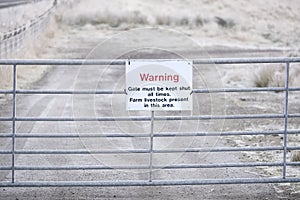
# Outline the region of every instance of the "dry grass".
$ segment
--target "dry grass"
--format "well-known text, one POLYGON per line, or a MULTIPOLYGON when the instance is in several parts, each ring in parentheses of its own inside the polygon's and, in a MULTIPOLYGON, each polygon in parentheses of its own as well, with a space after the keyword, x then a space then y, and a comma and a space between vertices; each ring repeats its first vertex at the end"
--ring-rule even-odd
POLYGON ((292 154, 292 156, 291 161, 294 162, 300 162, 300 151, 294 151, 292 154))
MULTIPOLYGON (((99 25, 103 24, 108 25, 111 27, 119 27, 123 24, 136 25, 149 25, 172 26, 179 26, 200 27, 208 23, 218 23, 215 21, 203 18, 199 15, 192 16, 185 14, 178 15, 168 14, 161 14, 161 13, 150 15, 145 14, 138 10, 125 11, 121 11, 117 12, 114 10, 104 10, 100 8, 98 10, 87 12, 79 11, 79 13, 75 15, 73 13, 69 14, 65 14, 57 15, 58 22, 63 22, 70 25, 83 26, 88 24, 95 25, 99 25)), ((233 20, 227 20, 225 26, 228 28, 234 26, 233 20)))
POLYGON ((254 73, 254 83, 256 87, 268 87, 270 82, 271 82, 273 75, 274 74, 272 69, 269 67, 262 67, 257 71, 259 72, 254 73))
POLYGON ((284 74, 279 72, 280 71, 275 71, 274 66, 261 66, 254 74, 254 83, 256 87, 277 87, 284 86, 284 82, 285 84, 283 77, 284 74))
POLYGON ((104 11, 106 12, 86 13, 82 13, 78 16, 74 18, 72 18, 64 19, 69 23, 73 25, 83 26, 87 24, 98 25, 103 24, 107 24, 112 27, 118 27, 122 24, 147 24, 149 23, 146 17, 139 11, 128 12, 120 13, 115 13, 108 11, 104 11))
POLYGON ((291 67, 291 76, 290 81, 291 79, 291 85, 294 87, 300 87, 300 64, 298 64, 294 63, 291 67))
POLYGON ((12 84, 12 67, 10 66, 0 66, 0 89, 4 89, 11 88, 12 84))
MULTIPOLYGON (((258 70, 254 72, 253 81, 255 86, 258 87, 285 87, 286 73, 285 69, 285 65, 281 65, 279 68, 274 66, 275 65, 267 65, 265 66, 261 66, 258 70)), ((290 68, 289 85, 292 86, 300 86, 300 68, 295 66, 291 66, 290 68)))

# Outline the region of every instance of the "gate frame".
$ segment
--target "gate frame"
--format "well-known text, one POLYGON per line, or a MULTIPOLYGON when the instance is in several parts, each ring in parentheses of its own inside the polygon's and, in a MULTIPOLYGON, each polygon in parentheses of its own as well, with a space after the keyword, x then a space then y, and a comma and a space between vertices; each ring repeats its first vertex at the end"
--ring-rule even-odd
MULTIPOLYGON (((10 154, 12 159, 10 167, 0 167, 0 170, 11 170, 11 181, 0 181, 0 187, 59 187, 100 186, 104 187, 121 186, 136 186, 189 185, 230 184, 282 183, 300 182, 300 177, 296 178, 287 177, 286 172, 287 166, 300 166, 300 162, 287 162, 287 151, 292 150, 300 150, 300 146, 287 146, 287 138, 289 134, 299 134, 300 130, 288 130, 288 119, 293 118, 300 118, 300 113, 294 114, 289 114, 289 91, 300 91, 300 87, 289 87, 290 63, 300 63, 300 57, 283 57, 281 58, 226 58, 196 59, 192 60, 193 65, 200 64, 204 65, 209 64, 223 65, 226 64, 253 64, 266 63, 285 64, 285 87, 237 88, 197 89, 193 89, 191 93, 223 93, 246 92, 285 92, 284 111, 282 114, 261 114, 227 115, 172 116, 155 116, 152 110, 150 116, 116 117, 80 118, 64 117, 16 117, 16 96, 19 94, 51 94, 58 95, 63 94, 67 95, 80 94, 126 94, 125 90, 25 90, 17 89, 17 66, 34 65, 125 65, 127 60, 123 59, 115 60, 94 60, 72 59, 39 59, 35 60, 9 59, 4 59, 0 60, 0 65, 8 65, 13 67, 13 83, 12 90, 0 90, 0 94, 12 94, 12 117, 0 117, 0 121, 8 121, 12 122, 12 133, 0 133, 0 138, 12 138, 12 147, 10 151, 4 150, 0 150, 0 154, 10 154), (79 137, 78 134, 40 134, 16 133, 16 122, 20 121, 128 121, 149 121, 151 124, 151 129, 149 134, 135 134, 135 137, 146 137, 150 138, 150 145, 149 149, 112 150, 102 151, 66 150, 16 150, 15 138, 74 138, 79 137), (150 157, 149 166, 118 166, 113 169, 149 169, 149 179, 138 181, 131 180, 121 181, 20 181, 22 182, 15 181, 15 170, 80 170, 84 169, 91 170, 104 170, 113 168, 100 166, 61 166, 57 167, 15 166, 15 156, 18 154, 87 154, 91 153, 102 154, 125 153, 149 153, 150 157), (214 119, 218 120, 227 119, 280 119, 284 119, 284 125, 283 130, 269 131, 231 131, 218 133, 214 132, 180 133, 154 133, 154 122, 162 120, 209 120, 214 119), (283 134, 283 146, 253 147, 218 147, 210 149, 206 148, 195 148, 179 149, 157 150, 153 149, 153 138, 157 137, 194 136, 223 136, 246 135, 274 135, 277 134, 283 134), (271 150, 279 150, 283 151, 283 157, 282 162, 264 162, 242 163, 191 164, 172 165, 163 167, 161 166, 154 166, 152 162, 152 153, 202 152, 256 151, 269 151, 271 150), (152 175, 152 171, 157 168, 168 169, 203 168, 246 167, 256 167, 259 166, 282 166, 282 176, 278 178, 241 178, 219 179, 174 180, 153 180, 152 175)), ((98 135, 93 133, 85 135, 85 137, 133 137, 116 133, 98 135)), ((154 60, 149 58, 147 61, 154 60)))

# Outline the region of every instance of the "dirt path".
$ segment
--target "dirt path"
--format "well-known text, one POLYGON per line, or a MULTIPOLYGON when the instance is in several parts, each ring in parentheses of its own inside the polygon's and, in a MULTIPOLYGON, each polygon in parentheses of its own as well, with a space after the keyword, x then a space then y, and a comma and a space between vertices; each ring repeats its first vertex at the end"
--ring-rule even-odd
MULTIPOLYGON (((272 184, 254 184, 252 185, 220 185, 198 186, 107 188, 1 188, 0 199, 101 199, 205 199, 280 199, 272 184)), ((131 49, 140 49, 144 47, 160 48, 162 52, 162 57, 179 54, 189 58, 196 56, 189 53, 192 43, 175 34, 173 35, 168 34, 168 39, 164 41, 166 34, 161 32, 135 32, 128 37, 120 36, 108 41, 99 30, 78 30, 74 29, 65 35, 55 39, 53 47, 47 50, 49 55, 55 52, 55 57, 85 57, 90 50, 102 41, 106 41, 86 57, 95 58, 114 58, 130 56, 132 58, 143 56, 153 56, 148 50, 134 51, 131 49), (171 53, 165 51, 172 49, 171 53), (176 41, 174 44, 169 41, 176 41)), ((118 95, 112 96, 78 95, 62 95, 58 96, 50 95, 18 96, 17 116, 31 117, 63 117, 125 116, 129 114, 124 111, 124 97, 118 95)), ((118 66, 101 68, 96 66, 82 67, 59 66, 53 68, 44 78, 33 87, 39 89, 111 89, 123 87, 124 73, 124 66, 118 66)), ((74 123, 60 122, 37 122, 33 123, 23 122, 17 124, 17 133, 77 133, 82 134, 94 132, 141 132, 148 133, 150 128, 148 123, 141 122, 119 123, 110 123, 78 122, 74 123)), ((59 149, 85 149, 148 148, 150 142, 146 139, 82 139, 18 139, 16 147, 18 150, 59 149)), ((89 154, 84 156, 68 155, 44 155, 40 156, 28 155, 19 155, 16 160, 17 165, 30 165, 51 166, 83 164, 88 165, 103 165, 110 166, 124 164, 148 164, 149 159, 147 154, 135 156, 123 156, 116 155, 102 156, 89 154)), ((103 172, 85 170, 71 173, 67 171, 21 171, 16 173, 16 181, 43 180, 48 181, 55 180, 66 181, 113 180, 132 179, 136 180, 148 178, 148 173, 144 171, 136 172, 119 170, 103 172)), ((165 179, 196 178, 210 179, 217 178, 248 178, 259 177, 254 170, 246 168, 225 169, 175 170, 158 170, 154 172, 153 178, 159 180, 165 179)), ((211 153, 201 154, 184 154, 162 155, 153 157, 155 164, 186 163, 234 163, 241 162, 239 153, 211 153)), ((218 137, 208 137, 206 138, 175 138, 171 140, 161 139, 155 140, 155 148, 190 147, 221 147, 226 145, 225 141, 218 137)), ((167 122, 159 122, 155 124, 155 132, 174 131, 198 131, 202 130, 217 131, 222 129, 222 123, 214 121, 207 123, 188 121, 183 123, 167 122)), ((221 95, 209 96, 195 96, 199 104, 195 106, 193 114, 224 114, 224 104, 226 97, 221 95)), ((208 67, 199 72, 195 72, 195 76, 200 77, 193 85, 200 88, 204 84, 214 87, 222 86, 217 81, 220 76, 208 67)), ((10 149, 9 141, 1 139, 1 148, 10 149)), ((5 172, 0 175, 1 180, 9 180, 10 172, 5 172)), ((11 159, 7 156, 1 157, 2 163, 9 165, 11 159)), ((1 110, 8 114, 10 113, 10 106, 2 106, 1 110)), ((1 131, 10 132, 9 126, 1 124, 1 131)), ((128 113, 138 115, 143 115, 146 113, 128 113)), ((183 113, 175 113, 179 116, 183 113)))

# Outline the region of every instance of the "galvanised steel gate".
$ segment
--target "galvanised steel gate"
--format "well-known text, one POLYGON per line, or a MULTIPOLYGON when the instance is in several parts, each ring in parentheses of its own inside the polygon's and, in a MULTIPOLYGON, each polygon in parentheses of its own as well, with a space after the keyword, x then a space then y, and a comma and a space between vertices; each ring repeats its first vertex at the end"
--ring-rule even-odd
POLYGON ((10 65, 13 69, 13 88, 6 90, 0 90, 0 94, 8 94, 12 95, 12 115, 9 117, 1 117, 0 122, 10 122, 12 125, 11 133, 0 133, 1 138, 8 138, 11 143, 11 150, 0 149, 0 155, 11 155, 11 166, 3 166, 0 159, 0 173, 4 171, 10 171, 10 180, 1 180, 0 187, 34 187, 45 186, 49 187, 66 186, 148 186, 171 185, 193 185, 216 184, 235 184, 268 183, 300 182, 300 177, 287 177, 287 166, 299 166, 300 162, 289 162, 287 159, 287 152, 293 150, 300 150, 300 145, 294 146, 287 146, 288 135, 299 134, 300 130, 289 130, 288 125, 288 119, 299 118, 300 113, 289 114, 289 92, 300 91, 299 87, 289 87, 289 77, 290 65, 300 62, 300 58, 246 58, 224 59, 202 59, 192 60, 193 64, 198 64, 205 65, 209 64, 222 65, 228 64, 233 65, 239 64, 260 63, 266 63, 285 64, 285 87, 224 88, 216 89, 197 88, 193 89, 193 93, 238 93, 242 92, 246 93, 259 92, 282 92, 285 94, 284 101, 284 112, 280 114, 255 114, 221 115, 177 116, 156 116, 153 110, 149 116, 107 117, 85 118, 87 117, 27 117, 17 116, 16 97, 20 95, 72 95, 77 94, 86 95, 90 94, 101 95, 125 95, 125 90, 115 90, 31 90, 17 89, 17 66, 28 65, 110 65, 125 65, 126 60, 0 60, 0 65, 10 65), (149 148, 136 149, 87 150, 63 150, 51 149, 29 150, 16 150, 16 140, 19 138, 61 138, 62 140, 66 138, 79 138, 77 137, 96 138, 102 137, 111 138, 124 138, 128 137, 133 138, 148 138, 150 142, 149 148), (149 134, 139 133, 126 134, 118 133, 106 133, 102 134, 92 133, 88 133, 83 136, 73 133, 39 133, 18 133, 16 130, 16 122, 58 122, 82 122, 99 121, 109 122, 144 121, 150 123, 149 134), (245 120, 256 119, 280 119, 284 120, 282 129, 270 131, 238 131, 208 132, 186 132, 176 133, 172 132, 154 133, 154 122, 165 121, 214 120, 239 120, 241 119, 245 120), (16 156, 23 155, 67 155, 104 154, 110 155, 113 154, 145 154, 149 156, 149 165, 145 166, 135 165, 121 165, 112 167, 108 166, 72 165, 57 166, 19 165, 16 164, 16 156), (194 164, 172 164, 164 166, 158 166, 153 164, 152 159, 154 154, 174 153, 178 153, 182 152, 186 154, 192 153, 205 152, 217 153, 218 152, 240 152, 243 151, 282 151, 282 159, 280 162, 222 163, 194 164), (235 136, 238 135, 281 135, 283 143, 279 146, 247 147, 230 147, 159 149, 154 149, 154 139, 160 137, 172 138, 173 137, 202 137, 225 136, 235 136), (282 176, 273 178, 256 178, 200 179, 156 180, 152 177, 153 171, 157 169, 165 170, 174 169, 184 170, 191 169, 222 169, 235 168, 258 167, 258 166, 273 167, 280 167, 282 172, 282 176), (148 170, 148 178, 144 180, 127 180, 67 181, 69 180, 57 181, 53 180, 49 181, 18 181, 16 175, 16 171, 58 171, 63 170, 67 171, 71 170, 76 172, 84 170, 94 170, 98 171, 113 170, 142 170, 148 170))

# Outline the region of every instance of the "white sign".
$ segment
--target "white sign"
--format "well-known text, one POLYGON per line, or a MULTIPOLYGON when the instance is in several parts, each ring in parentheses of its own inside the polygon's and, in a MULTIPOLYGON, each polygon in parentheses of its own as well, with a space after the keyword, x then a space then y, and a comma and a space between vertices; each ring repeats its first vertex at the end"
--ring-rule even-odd
POLYGON ((181 110, 192 110, 193 103, 192 102, 192 65, 190 62, 181 60, 175 61, 153 61, 131 60, 126 63, 126 102, 127 110, 148 110, 152 111, 163 110, 172 110, 176 111, 181 110))

